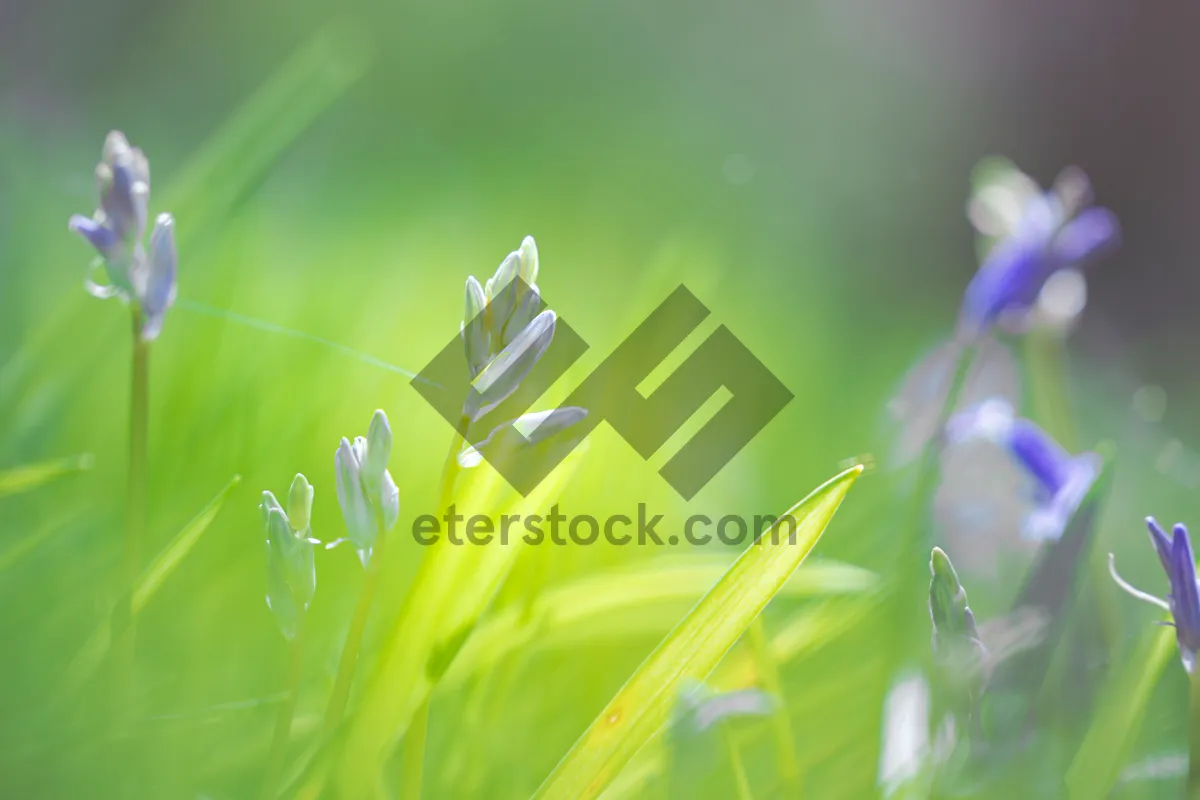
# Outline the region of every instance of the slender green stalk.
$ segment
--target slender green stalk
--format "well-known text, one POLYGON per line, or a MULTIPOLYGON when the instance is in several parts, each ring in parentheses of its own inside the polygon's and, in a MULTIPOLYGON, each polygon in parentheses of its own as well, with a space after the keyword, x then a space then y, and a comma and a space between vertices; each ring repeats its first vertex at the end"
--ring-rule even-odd
POLYGON ((742 757, 735 741, 727 726, 722 725, 723 731, 723 736, 735 782, 737 800, 754 800, 742 757))
MULTIPOLYGON (((898 588, 899 596, 895 608, 898 619, 894 627, 896 668, 901 667, 913 657, 916 637, 910 635, 914 625, 919 623, 926 584, 915 576, 926 574, 925 565, 929 550, 929 538, 926 534, 930 521, 933 496, 940 476, 940 462, 943 450, 946 427, 961 398, 970 369, 977 353, 977 346, 971 343, 963 345, 957 357, 950 385, 939 410, 933 434, 925 446, 915 478, 908 526, 902 533, 899 569, 898 573, 902 578, 898 588)), ((926 655, 928 641, 924 638, 926 655)))
POLYGON ((149 343, 141 338, 142 318, 140 312, 135 311, 132 316, 132 350, 129 445, 125 539, 122 557, 121 591, 128 594, 130 606, 127 626, 121 637, 116 656, 117 680, 119 684, 118 701, 123 707, 122 712, 127 714, 134 687, 133 673, 136 642, 136 629, 131 590, 140 576, 145 539, 147 486, 148 394, 149 343))
POLYGON ((298 619, 296 632, 290 646, 290 660, 285 689, 286 695, 279 709, 268 759, 261 796, 265 800, 276 797, 292 726, 303 668, 307 613, 301 613, 298 619))
POLYGON ((761 616, 755 619, 749 628, 749 641, 763 688, 775 697, 777 705, 772 715, 772 721, 781 777, 789 794, 797 792, 799 784, 799 768, 795 754, 795 739, 783 692, 777 663, 770 651, 761 616))
POLYGON ((355 671, 359 651, 379 577, 387 535, 378 503, 372 503, 378 532, 366 571, 364 581, 350 625, 327 708, 323 726, 323 737, 330 738, 341 722, 347 703, 355 671))
MULTIPOLYGON (((402 800, 419 800, 422 792, 430 697, 426 696, 416 711, 405 733, 401 746, 401 771, 398 797, 402 800)), ((460 471, 458 456, 464 442, 467 422, 464 418, 452 440, 442 469, 437 510, 439 516, 445 513, 452 502, 455 484, 460 471)))
POLYGON ((429 696, 425 697, 416 711, 404 737, 401 754, 401 762, 400 785, 397 797, 401 800, 420 800, 422 789, 427 733, 429 710, 429 696))
POLYGON ((1068 450, 1074 452, 1077 445, 1072 414, 1070 408, 1067 380, 1065 343, 1062 332, 1039 329, 1028 333, 1024 340, 1025 370, 1030 388, 1030 397, 1036 418, 1052 437, 1068 450))
POLYGON ((1200 675, 1194 673, 1190 676, 1189 685, 1189 765, 1186 788, 1186 797, 1190 800, 1200 800, 1200 675))
MULTIPOLYGON (((957 406, 964 390, 967 376, 977 353, 977 347, 971 343, 963 346, 958 355, 950 385, 939 411, 934 432, 924 449, 915 479, 913 499, 913 513, 906 540, 910 545, 921 542, 921 532, 926 523, 932 494, 940 474, 939 466, 943 448, 946 425, 957 406)), ((922 562, 927 554, 919 551, 922 562)))

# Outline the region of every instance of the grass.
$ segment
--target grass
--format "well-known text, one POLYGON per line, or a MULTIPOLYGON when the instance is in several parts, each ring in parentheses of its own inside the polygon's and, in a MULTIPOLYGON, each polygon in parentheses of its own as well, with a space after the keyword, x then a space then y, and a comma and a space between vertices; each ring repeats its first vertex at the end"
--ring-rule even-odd
MULTIPOLYGON (((885 698, 902 667, 928 670, 929 617, 915 601, 928 587, 926 544, 940 543, 957 561, 989 535, 1001 543, 990 569, 960 569, 976 615, 1003 668, 1036 654, 1009 612, 1036 556, 1009 531, 980 533, 926 514, 944 472, 932 450, 916 476, 890 459, 898 433, 883 412, 903 372, 953 326, 955 299, 973 264, 907 308, 838 272, 836 248, 821 236, 768 234, 770 210, 790 207, 767 175, 735 197, 698 184, 708 144, 655 140, 652 103, 629 116, 633 156, 579 128, 553 138, 539 129, 538 108, 495 102, 491 131, 396 68, 411 56, 382 47, 370 24, 337 24, 310 35, 192 137, 162 134, 138 111, 128 127, 156 164, 154 210, 173 210, 180 226, 180 295, 146 373, 131 371, 123 309, 83 298, 78 282, 88 255, 60 229, 67 213, 88 209, 94 132, 35 144, 5 128, 0 157, 21 198, 24 224, 0 241, 0 257, 21 267, 2 276, 0 362, 0 630, 7 647, 0 691, 0 795, 52 797, 368 797, 384 788, 407 797, 668 797, 679 762, 666 733, 680 688, 697 679, 722 692, 762 687, 781 698, 775 715, 719 730, 696 784, 753 798, 872 796, 877 787, 885 698), (684 282, 798 397, 688 504, 642 459, 605 425, 528 498, 517 495, 489 468, 442 467, 450 429, 407 383, 457 331, 463 278, 484 273, 529 232, 539 237, 545 297, 592 347, 542 402, 557 403, 677 284, 684 282), (257 492, 301 470, 316 486, 312 533, 327 542, 344 535, 332 464, 336 443, 381 406, 396 430, 390 468, 401 490, 401 519, 367 575, 348 548, 318 552, 318 585, 299 648, 282 640, 266 606, 257 492), (648 505, 678 534, 687 514, 775 514, 813 486, 798 546, 450 545, 419 546, 408 534, 417 518, 450 505, 491 516, 562 509, 602 517, 648 505), (130 379, 147 385, 142 555, 158 555, 122 579, 130 379), (110 713, 117 641, 137 622, 124 714, 110 713), (377 114, 392 90, 438 118, 392 130, 377 114), (820 483, 856 453, 877 465, 820 483), (393 160, 367 144, 394 136, 405 145, 393 160), (673 223, 681 196, 704 207, 673 223), (54 164, 58 180, 45 180, 35 164, 54 164), (359 612, 364 579, 376 582, 359 612)), ((1062 623, 1046 646, 1046 681, 981 715, 989 731, 1013 724, 1025 746, 986 747, 967 723, 953 758, 925 761, 910 793, 977 796, 1176 797, 1187 772, 1136 768, 1187 753, 1187 687, 1169 630, 1154 631, 1144 610, 1106 596, 1114 587, 1080 570, 1061 600, 1062 623)), ((1095 551, 1116 550, 1138 586, 1162 583, 1138 525, 1144 514, 1194 516, 1195 496, 1151 466, 1171 432, 1134 427, 1102 370, 1069 362, 1070 341, 1007 341, 1031 383, 1021 411, 1079 446, 1110 438, 1120 445, 1111 488, 1087 531, 1095 551)), ((491 75, 461 66, 444 79, 449 90, 491 75)), ((988 510, 983 492, 953 502, 988 510)), ((684 443, 706 419, 695 418, 676 437, 684 443)))

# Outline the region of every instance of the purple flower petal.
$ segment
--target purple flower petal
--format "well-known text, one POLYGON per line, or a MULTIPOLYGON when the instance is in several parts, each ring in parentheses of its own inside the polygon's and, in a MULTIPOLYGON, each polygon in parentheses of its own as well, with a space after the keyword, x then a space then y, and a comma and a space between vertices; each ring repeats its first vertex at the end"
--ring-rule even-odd
POLYGON ((90 218, 80 215, 73 215, 69 221, 68 229, 83 236, 102 256, 110 257, 119 244, 119 240, 115 233, 110 229, 90 218))
POLYGON ((1052 245, 1054 257, 1060 267, 1083 263, 1116 249, 1120 242, 1121 235, 1119 223, 1115 214, 1106 208, 1090 208, 1082 212, 1064 225, 1055 237, 1052 245))

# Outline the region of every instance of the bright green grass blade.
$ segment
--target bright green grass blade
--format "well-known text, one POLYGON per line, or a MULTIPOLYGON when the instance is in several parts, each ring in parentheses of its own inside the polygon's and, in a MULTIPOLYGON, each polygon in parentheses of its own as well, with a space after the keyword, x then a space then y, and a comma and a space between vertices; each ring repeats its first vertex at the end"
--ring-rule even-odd
MULTIPOLYGON (((723 576, 729 566, 728 558, 701 556, 697 557, 655 559, 633 567, 613 570, 544 591, 528 609, 517 603, 504 607, 480 623, 443 679, 441 689, 454 688, 473 675, 490 669, 511 653, 529 647, 541 649, 584 641, 592 643, 605 638, 626 639, 639 634, 665 635, 697 600, 723 576)), ((803 566, 784 585, 778 595, 799 598, 863 593, 876 585, 877 577, 867 570, 834 561, 803 566)))
POLYGON ((132 592, 131 607, 133 614, 139 613, 153 595, 191 550, 219 513, 231 493, 240 482, 240 475, 234 475, 226 486, 193 518, 155 558, 142 575, 132 592))
MULTIPOLYGON (((813 653, 865 619, 870 611, 875 609, 879 599, 878 595, 858 595, 821 603, 796 613, 768 642, 768 651, 777 664, 782 665, 801 656, 813 653)), ((662 771, 665 762, 661 736, 655 736, 613 780, 600 796, 605 800, 645 796, 647 784, 662 771)), ((747 648, 737 648, 719 667, 707 684, 717 691, 732 691, 758 686, 757 662, 747 648)), ((798 575, 812 568, 803 566, 798 575)))
POLYGON ((143 609, 160 587, 192 549, 219 513, 232 491, 242 479, 236 474, 223 489, 189 522, 155 558, 132 589, 129 601, 119 600, 87 641, 68 668, 66 685, 73 690, 85 682, 102 662, 114 640, 129 622, 127 615, 135 616, 143 609))
POLYGON ((1111 680, 1090 727, 1066 775, 1066 787, 1070 798, 1108 797, 1126 763, 1135 740, 1140 730, 1147 703, 1167 663, 1172 660, 1176 650, 1175 631, 1167 626, 1147 634, 1133 656, 1111 680))
POLYGON ((94 460, 89 453, 75 456, 11 468, 0 472, 0 497, 22 493, 34 489, 68 475, 87 470, 93 466, 94 460))
MULTIPOLYGON (((443 535, 425 556, 391 633, 385 638, 376 668, 345 728, 335 777, 341 797, 365 797, 375 790, 384 758, 408 727, 412 717, 447 668, 495 594, 521 550, 524 539, 514 535, 506 546, 496 538, 484 546, 455 546, 443 535)), ((475 480, 457 504, 464 517, 489 510, 494 522, 503 514, 544 513, 572 475, 586 448, 580 447, 528 496, 498 506, 492 500, 500 481, 499 474, 484 464, 473 471, 475 480)), ((301 795, 322 779, 323 766, 318 765, 301 795)))
POLYGON ((797 521, 795 544, 786 536, 772 543, 769 531, 744 551, 727 572, 639 668, 550 774, 535 796, 544 800, 591 798, 598 796, 631 758, 667 722, 683 682, 690 680, 704 680, 810 552, 863 467, 858 465, 829 480, 787 513, 797 521))

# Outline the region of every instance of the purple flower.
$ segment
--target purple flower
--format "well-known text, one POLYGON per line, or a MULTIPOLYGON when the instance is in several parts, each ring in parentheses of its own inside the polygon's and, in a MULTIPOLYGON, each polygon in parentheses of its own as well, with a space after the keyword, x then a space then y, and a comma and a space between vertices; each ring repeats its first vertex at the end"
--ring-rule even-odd
POLYGON ((1200 652, 1200 590, 1197 583, 1195 560, 1187 529, 1182 523, 1176 524, 1169 538, 1153 517, 1146 517, 1146 523, 1161 564, 1167 575, 1170 591, 1166 600, 1140 591, 1122 579, 1116 571, 1114 555, 1109 554, 1109 566, 1112 577, 1122 589, 1136 598, 1160 607, 1172 614, 1182 663, 1189 674, 1195 670, 1197 652, 1200 652))
POLYGON ((1116 216, 1108 209, 1091 206, 1091 188, 1085 175, 1077 169, 1064 170, 1050 191, 1045 191, 1009 164, 992 169, 975 193, 969 206, 969 215, 981 233, 994 239, 980 268, 966 289, 960 315, 960 330, 970 339, 977 338, 997 323, 1022 330, 1047 281, 1058 272, 1087 263, 1118 245, 1121 233, 1116 216))
POLYGON ((123 134, 114 130, 106 139, 102 159, 96 168, 97 187, 99 206, 91 217, 72 215, 68 228, 79 234, 93 246, 100 257, 93 270, 102 265, 107 276, 107 283, 96 283, 89 274, 86 285, 89 292, 99 298, 119 297, 134 306, 141 322, 140 336, 147 341, 155 339, 161 330, 164 316, 173 303, 176 295, 176 257, 173 220, 170 214, 159 214, 151 234, 148 252, 143 242, 147 228, 150 172, 148 162, 140 149, 131 147, 123 134))
POLYGON ((1008 401, 994 398, 952 417, 947 426, 947 436, 952 443, 983 439, 1003 447, 1035 481, 1038 492, 1038 506, 1026 516, 1022 526, 1022 535, 1029 540, 1040 541, 1058 539, 1100 473, 1101 462, 1098 455, 1088 452, 1073 457, 1040 428, 1028 420, 1016 417, 1008 401))

